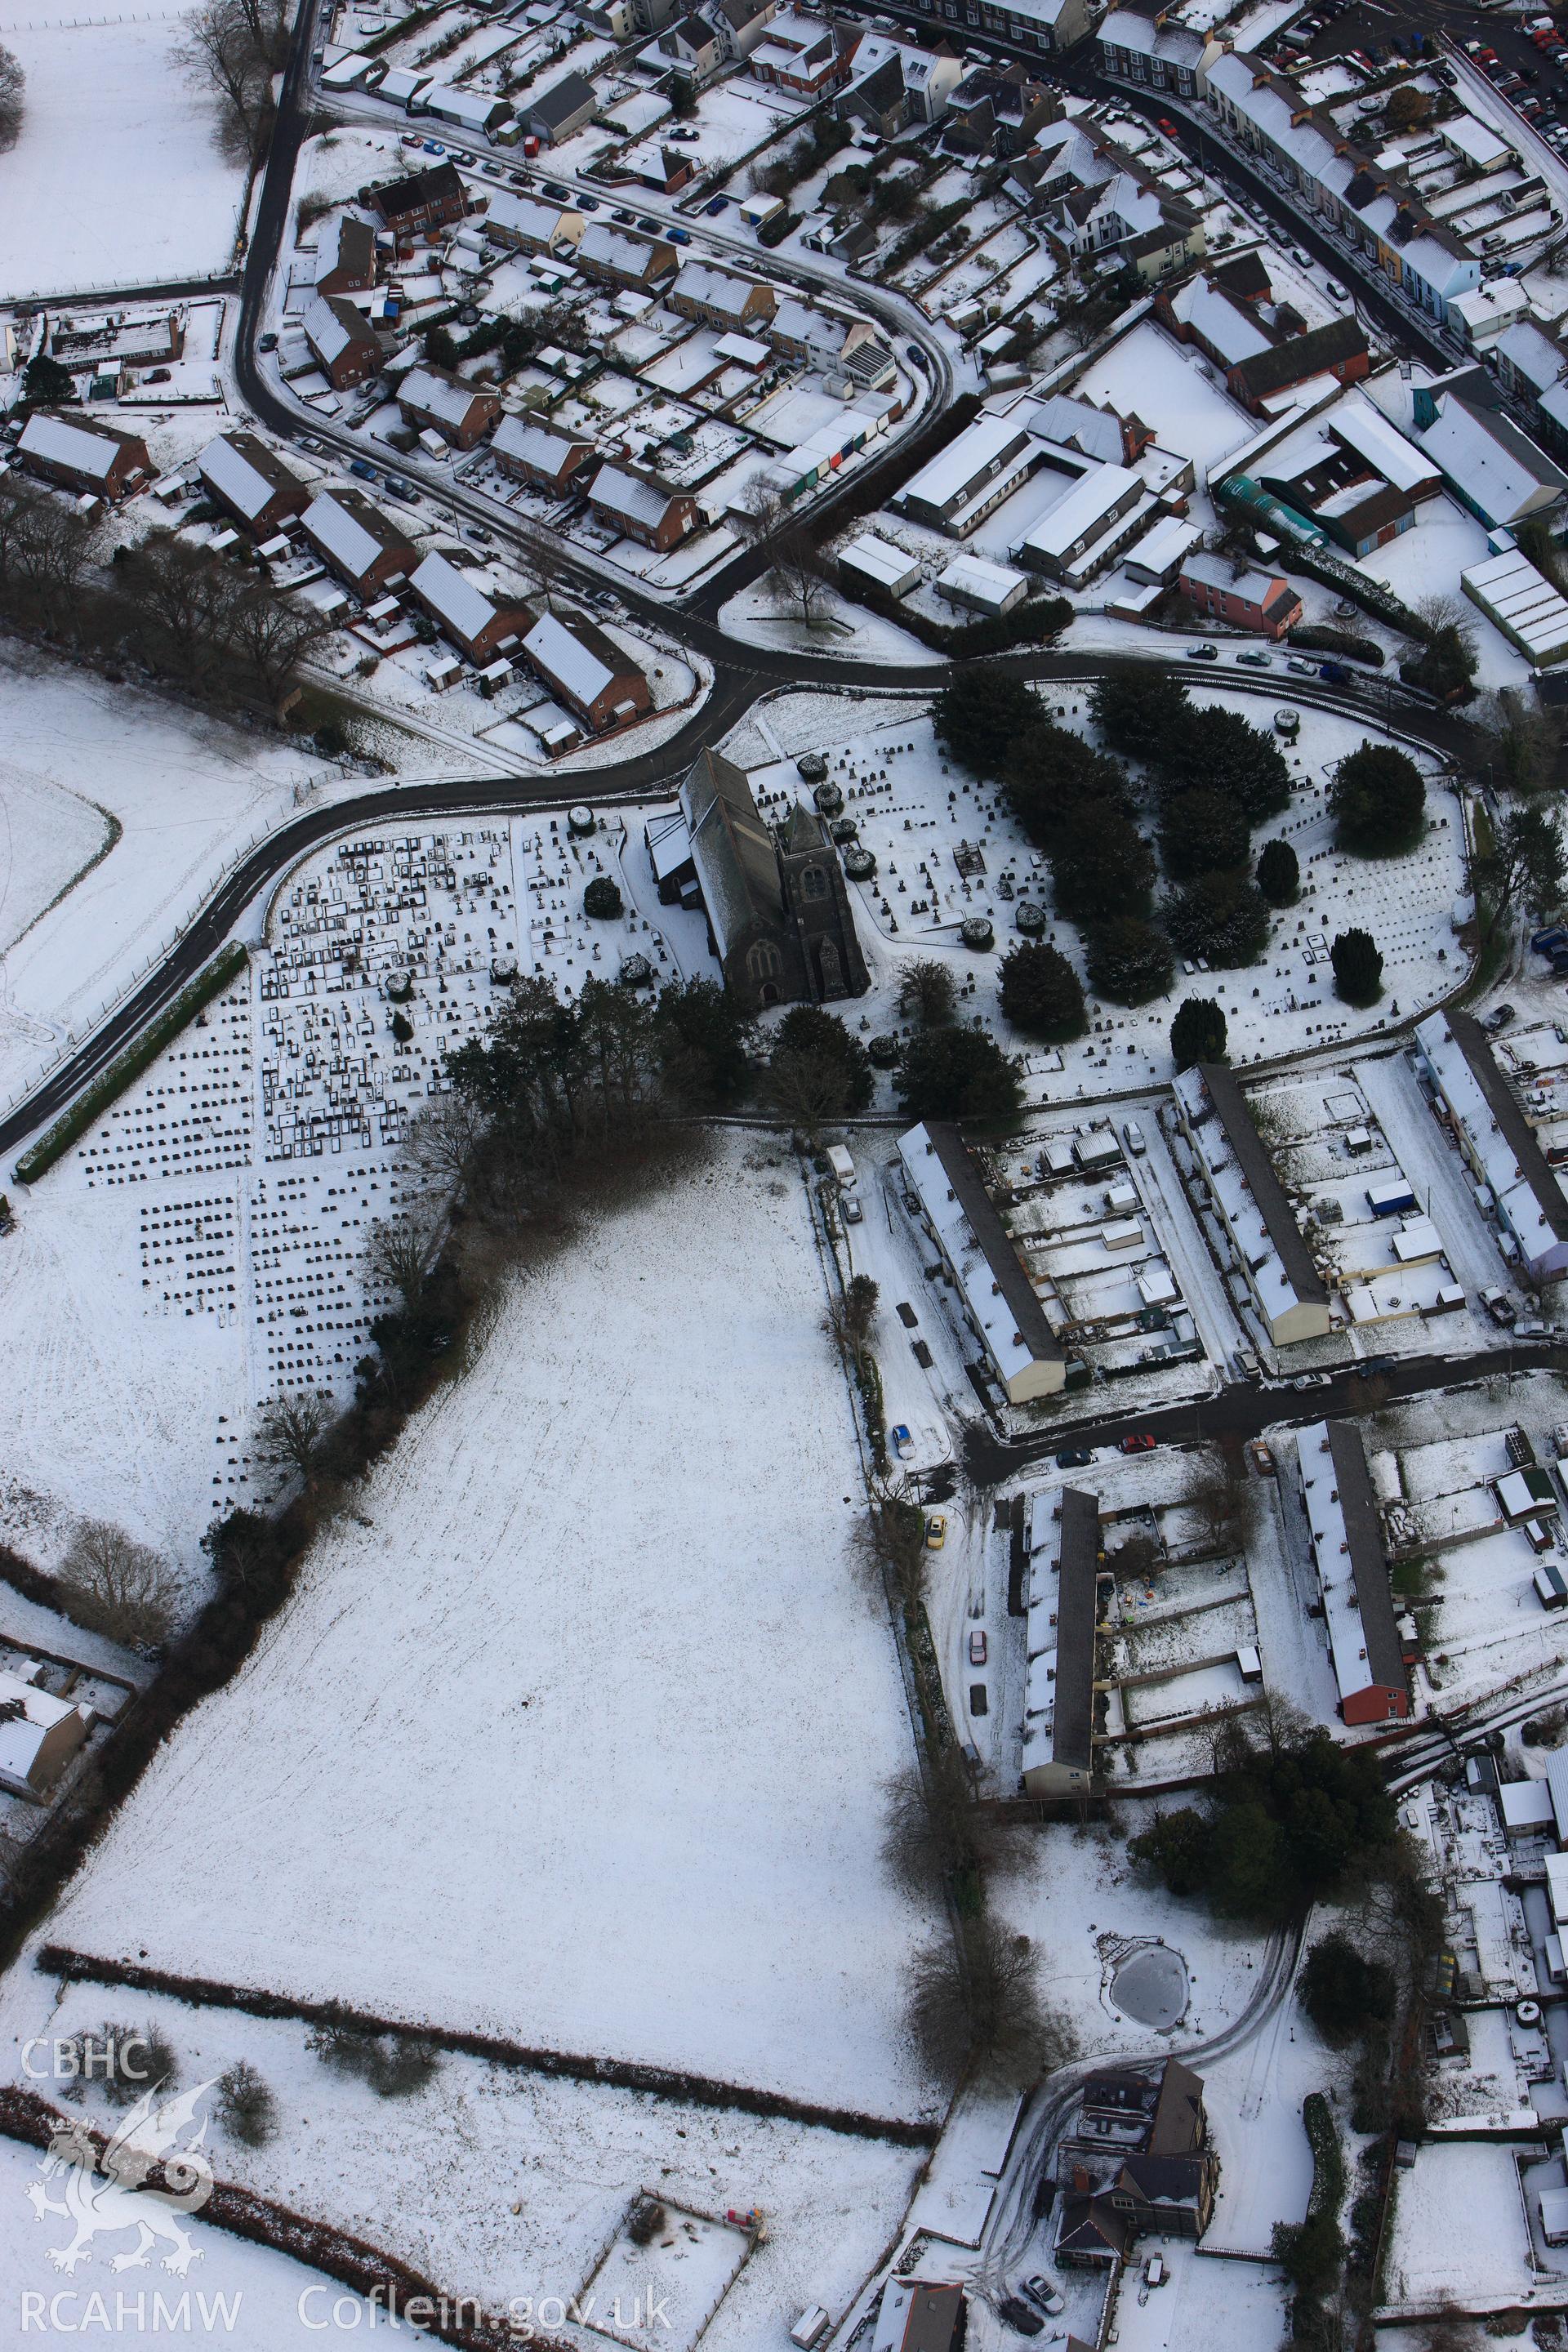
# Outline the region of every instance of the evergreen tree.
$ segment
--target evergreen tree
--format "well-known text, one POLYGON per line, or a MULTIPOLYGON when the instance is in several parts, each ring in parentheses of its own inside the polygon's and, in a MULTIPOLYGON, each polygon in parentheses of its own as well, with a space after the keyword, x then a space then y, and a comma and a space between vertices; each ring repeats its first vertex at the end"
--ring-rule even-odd
POLYGON ((1001 963, 999 976, 1001 1011, 1011 1024, 1042 1042, 1060 1044, 1083 1034, 1088 1025, 1082 985, 1073 967, 1057 949, 1046 943, 1023 943, 1013 948, 1001 963))
POLYGON ((1092 928, 1087 937, 1087 956, 1089 984, 1094 992, 1110 1002, 1130 1006, 1144 1003, 1168 992, 1174 970, 1170 944, 1164 934, 1141 917, 1116 917, 1092 928))
POLYGON ((1300 866, 1296 852, 1289 844, 1280 839, 1274 839, 1266 844, 1258 860, 1257 881, 1264 898, 1272 908, 1284 908, 1296 903, 1300 893, 1300 866))
POLYGON ((1338 996, 1352 1005, 1362 1007, 1373 1005, 1382 994, 1383 958, 1368 931, 1354 927, 1336 936, 1330 950, 1338 996))
POLYGON ((1226 1059, 1227 1033, 1226 1017, 1222 1008, 1213 1000, 1194 997, 1184 1000, 1177 1011, 1171 1026, 1171 1049, 1178 1073, 1200 1062, 1218 1062, 1226 1059))
POLYGON ((1362 856, 1384 856, 1406 851, 1419 839, 1424 823, 1426 787, 1420 770, 1407 755, 1390 745, 1365 741, 1341 762, 1331 785, 1330 806, 1336 824, 1336 844, 1362 856))

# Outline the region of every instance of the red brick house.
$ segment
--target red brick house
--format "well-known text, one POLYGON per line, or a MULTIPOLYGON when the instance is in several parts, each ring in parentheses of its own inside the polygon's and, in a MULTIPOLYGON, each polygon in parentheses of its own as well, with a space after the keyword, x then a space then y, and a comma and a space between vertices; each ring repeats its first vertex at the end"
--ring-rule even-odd
POLYGON ((499 468, 512 478, 561 496, 582 484, 595 457, 595 445, 587 439, 525 416, 506 415, 500 421, 491 443, 491 454, 499 468))
POLYGON ((1277 640, 1302 618, 1301 600, 1287 580, 1249 566, 1237 574, 1227 558, 1195 551, 1184 560, 1177 583, 1181 591, 1200 612, 1232 625, 1277 640))
POLYGON ((564 618, 546 611, 537 620, 522 639, 522 651, 544 684, 599 734, 632 723, 653 708, 647 675, 594 624, 579 617, 564 618))
POLYGON ((369 224, 347 214, 337 214, 321 222, 318 236, 314 285, 317 295, 327 296, 368 290, 375 285, 377 270, 375 233, 369 224))
POLYGON ((404 532, 356 488, 347 487, 319 494, 303 511, 300 528, 321 558, 363 597, 378 593, 415 568, 416 550, 404 532))
POLYGON ((535 614, 524 601, 507 602, 475 579, 470 571, 453 563, 447 556, 437 552, 427 555, 410 577, 409 587, 436 625, 476 665, 487 664, 516 644, 534 624, 535 614))
POLYGON ((362 312, 346 298, 316 296, 309 305, 300 320, 305 340, 334 390, 347 389, 380 373, 384 362, 381 345, 362 312))
POLYGON ((144 440, 114 429, 39 411, 30 416, 16 446, 26 471, 65 488, 118 502, 152 479, 152 461, 144 440))
POLYGON ((417 427, 435 430, 455 448, 470 450, 501 415, 500 401, 494 392, 471 383, 442 369, 421 364, 408 371, 398 389, 397 401, 404 417, 417 427))
POLYGON ((463 183, 455 165, 447 163, 361 192, 361 199, 376 212, 387 228, 401 236, 461 221, 467 212, 467 197, 463 183))
POLYGON ((588 489, 588 504, 595 520, 655 551, 666 551, 689 535, 697 520, 696 500, 687 493, 672 491, 652 478, 623 464, 603 464, 588 489))
POLYGON ((309 502, 311 493, 272 450, 252 433, 236 432, 217 436, 202 453, 197 465, 205 490, 260 541, 272 537, 286 520, 300 513, 309 502))

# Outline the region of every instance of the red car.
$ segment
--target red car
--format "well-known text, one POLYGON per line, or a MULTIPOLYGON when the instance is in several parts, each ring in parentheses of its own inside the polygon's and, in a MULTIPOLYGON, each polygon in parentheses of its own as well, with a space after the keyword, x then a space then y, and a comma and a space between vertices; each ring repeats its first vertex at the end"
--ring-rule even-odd
POLYGON ((1176 127, 1173 121, 1165 118, 1159 118, 1157 125, 1161 131, 1173 137, 1176 133, 1176 127))
POLYGON ((1152 1433, 1143 1433, 1125 1435, 1120 1442, 1120 1450, 1125 1454, 1129 1454, 1155 1450, 1157 1441, 1152 1433))

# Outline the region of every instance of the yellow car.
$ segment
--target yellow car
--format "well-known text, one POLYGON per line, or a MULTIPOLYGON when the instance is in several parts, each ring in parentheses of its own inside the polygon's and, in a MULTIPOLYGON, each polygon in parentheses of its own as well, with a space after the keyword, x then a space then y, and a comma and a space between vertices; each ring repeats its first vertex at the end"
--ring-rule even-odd
POLYGON ((933 1551, 942 1549, 945 1542, 947 1524, 944 1515, 934 1514, 927 1518, 925 1532, 926 1548, 933 1551))

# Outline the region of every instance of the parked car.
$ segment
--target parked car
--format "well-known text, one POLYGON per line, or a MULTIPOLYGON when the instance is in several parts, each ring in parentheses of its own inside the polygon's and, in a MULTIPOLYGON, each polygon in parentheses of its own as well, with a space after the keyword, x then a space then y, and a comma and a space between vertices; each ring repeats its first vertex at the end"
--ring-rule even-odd
POLYGON ((1318 674, 1318 664, 1297 656, 1288 656, 1287 668, 1290 673, 1300 677, 1312 677, 1318 674))
POLYGON ((1269 1446, 1263 1440, 1255 1440, 1250 1443, 1249 1450, 1255 1469, 1258 1475, 1266 1476, 1275 1475, 1275 1460, 1269 1446))
POLYGON ((359 478, 374 483, 378 478, 377 467, 364 458, 357 458, 350 461, 348 468, 350 473, 359 478))
POLYGON ((462 535, 468 540, 483 544, 490 544, 493 541, 493 534, 489 530, 476 524, 468 524, 463 526, 462 535))
POLYGON ((1238 664, 1258 668, 1267 668, 1272 666, 1269 656, 1258 650, 1251 649, 1239 652, 1236 657, 1238 664))
POLYGON ((670 244, 678 246, 689 246, 692 242, 691 234, 682 227, 672 227, 668 232, 668 240, 670 244))
POLYGON ((1056 1466, 1064 1469, 1087 1466, 1092 1464, 1094 1457, 1092 1450, 1085 1448, 1068 1448, 1058 1452, 1055 1456, 1056 1466))
POLYGON ((1018 2333, 1030 2337, 1037 2336, 1044 2331, 1045 2320, 1018 2297, 1008 2295, 999 2299, 997 2309, 999 2315, 1018 2333))
POLYGON ((1517 1017, 1516 1008, 1510 1003, 1505 1003, 1500 1004, 1483 1018, 1481 1026, 1490 1034, 1496 1034, 1511 1024, 1517 1017))
POLYGON ((570 202, 569 191, 560 184, 545 182, 542 185, 542 194, 553 201, 560 202, 570 202))
POLYGON ((258 349, 265 353, 277 350, 279 339, 276 332, 268 331, 261 335, 258 340, 258 349))
POLYGON ((1216 661, 1219 657, 1217 646, 1205 641, 1196 646, 1185 648, 1185 657, 1190 660, 1205 662, 1216 661))
POLYGON ((1326 280, 1327 291, 1332 299, 1342 302, 1350 299, 1346 288, 1338 281, 1331 278, 1326 280))
POLYGON ((984 1630, 977 1629, 970 1633, 968 1643, 968 1654, 969 1663, 972 1667, 979 1667, 986 1664, 988 1653, 987 1635, 984 1630))
POLYGON ((933 1551, 941 1550, 945 1545, 947 1528, 945 1514, 934 1513, 927 1517, 925 1530, 925 1543, 928 1549, 933 1551))
POLYGON ((585 194, 578 195, 577 204, 579 209, 587 213, 596 213, 601 207, 600 199, 585 194))
POLYGON ((1500 1289, 1494 1286, 1482 1290, 1479 1294, 1479 1303, 1493 1321, 1500 1327, 1511 1326, 1515 1319, 1515 1309, 1506 1295, 1500 1289))
POLYGON ((1129 1120, 1123 1127, 1123 1139, 1128 1152, 1134 1158, 1144 1156, 1146 1145, 1141 1126, 1135 1121, 1129 1120))
POLYGON ((1331 1375, 1325 1371, 1314 1371, 1299 1374, 1291 1378, 1290 1386, 1294 1391, 1307 1391, 1331 1386, 1331 1375))
POLYGON ((1155 1450, 1157 1442, 1152 1433, 1141 1433, 1125 1434, 1120 1442, 1120 1452, 1128 1455, 1155 1450))
POLYGON ((718 217, 727 208, 728 199, 721 194, 711 198, 704 208, 706 215, 710 217, 718 217))
POLYGON ((1044 2275, 1035 2274, 1025 2281, 1023 2292, 1038 2308, 1050 2316, 1059 2315, 1065 2308, 1065 2298, 1044 2275))
POLYGON ((618 206, 612 211, 611 217, 615 223, 625 226, 636 224, 636 215, 631 209, 618 206))
POLYGON ((889 1441, 898 1458, 902 1461, 912 1447, 912 1439, 909 1427, 905 1424, 896 1424, 889 1433, 889 1441))

